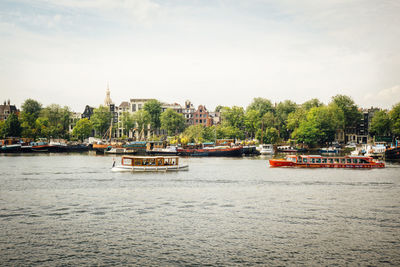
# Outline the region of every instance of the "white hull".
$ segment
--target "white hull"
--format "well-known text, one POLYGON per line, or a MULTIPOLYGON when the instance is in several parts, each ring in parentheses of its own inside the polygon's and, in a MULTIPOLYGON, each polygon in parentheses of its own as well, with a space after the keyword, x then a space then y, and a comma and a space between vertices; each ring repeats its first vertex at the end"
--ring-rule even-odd
POLYGON ((169 166, 116 166, 111 169, 114 172, 134 172, 161 171, 173 171, 188 170, 188 165, 183 165, 175 166, 177 165, 173 165, 169 166))

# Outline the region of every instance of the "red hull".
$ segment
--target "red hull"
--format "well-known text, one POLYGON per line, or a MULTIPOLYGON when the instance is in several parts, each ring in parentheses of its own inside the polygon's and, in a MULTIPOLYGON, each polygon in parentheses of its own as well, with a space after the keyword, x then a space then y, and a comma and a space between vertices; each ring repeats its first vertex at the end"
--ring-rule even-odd
POLYGON ((269 163, 271 167, 289 167, 312 168, 384 168, 386 165, 382 162, 375 162, 372 158, 366 157, 344 157, 338 158, 315 156, 299 156, 301 157, 293 156, 288 156, 287 159, 270 159, 269 163))

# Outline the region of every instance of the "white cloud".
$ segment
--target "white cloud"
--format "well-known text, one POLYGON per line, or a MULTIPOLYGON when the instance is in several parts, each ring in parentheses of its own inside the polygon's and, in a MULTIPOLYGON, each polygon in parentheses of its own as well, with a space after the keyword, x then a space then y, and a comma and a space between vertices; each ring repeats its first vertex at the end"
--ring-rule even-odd
POLYGON ((376 107, 376 106, 384 108, 389 109, 394 105, 398 103, 400 103, 400 85, 397 85, 392 87, 380 90, 375 93, 369 93, 364 96, 364 103, 365 103, 367 107, 372 106, 376 107))

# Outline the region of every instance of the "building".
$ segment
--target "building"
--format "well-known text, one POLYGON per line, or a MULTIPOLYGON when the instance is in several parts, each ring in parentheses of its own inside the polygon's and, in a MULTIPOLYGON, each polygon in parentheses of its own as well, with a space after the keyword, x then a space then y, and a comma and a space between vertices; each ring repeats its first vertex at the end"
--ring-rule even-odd
POLYGON ((3 105, 0 105, 0 120, 6 120, 10 114, 14 114, 13 113, 18 115, 19 114, 19 110, 17 109, 15 105, 11 105, 10 102, 10 100, 6 101, 5 100, 3 105))
POLYGON ((196 110, 193 115, 194 115, 193 121, 194 119, 193 125, 203 125, 208 127, 213 125, 213 119, 209 114, 205 106, 201 105, 199 105, 197 110, 196 110))
POLYGON ((71 114, 69 122, 69 132, 71 133, 77 122, 82 118, 82 114, 77 112, 71 112, 71 114))
POLYGON ((85 109, 81 115, 82 120, 84 118, 85 118, 89 119, 89 121, 92 115, 93 115, 94 107, 90 107, 89 105, 86 105, 85 109))
POLYGON ((371 107, 370 109, 363 109, 361 110, 362 114, 362 116, 360 120, 357 125, 356 129, 357 139, 357 143, 361 143, 366 144, 372 142, 372 139, 369 133, 369 127, 371 123, 371 121, 375 113, 380 110, 379 108, 375 108, 371 107))
POLYGON ((184 116, 186 120, 186 126, 189 126, 194 124, 194 119, 193 121, 195 110, 195 109, 192 103, 188 100, 186 100, 185 103, 183 110, 182 108, 182 113, 184 116))
POLYGON ((209 112, 209 116, 212 118, 213 122, 212 124, 215 125, 217 125, 221 123, 221 113, 219 112, 209 112))
POLYGON ((170 104, 164 103, 162 105, 162 112, 164 112, 168 109, 172 109, 178 113, 181 114, 183 113, 183 109, 181 105, 177 103, 170 104))

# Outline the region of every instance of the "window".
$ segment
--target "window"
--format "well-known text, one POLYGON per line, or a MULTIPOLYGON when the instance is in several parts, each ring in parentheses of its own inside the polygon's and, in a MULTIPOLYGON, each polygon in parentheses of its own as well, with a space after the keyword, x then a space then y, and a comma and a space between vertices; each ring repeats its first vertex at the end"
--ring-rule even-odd
POLYGON ((135 112, 136 110, 136 104, 132 104, 132 112, 135 112))
POLYGON ((196 118, 196 123, 198 123, 198 120, 196 118))
POLYGON ((199 122, 202 123, 202 119, 200 119, 199 122))
POLYGON ((327 159, 325 157, 323 160, 322 158, 322 163, 327 163, 327 159))
POLYGON ((351 163, 351 159, 347 159, 347 163, 351 163))
POLYGON ((138 110, 141 110, 142 108, 142 104, 138 104, 138 110))
POLYGON ((316 158, 316 163, 321 163, 321 159, 319 157, 317 160, 316 158))

